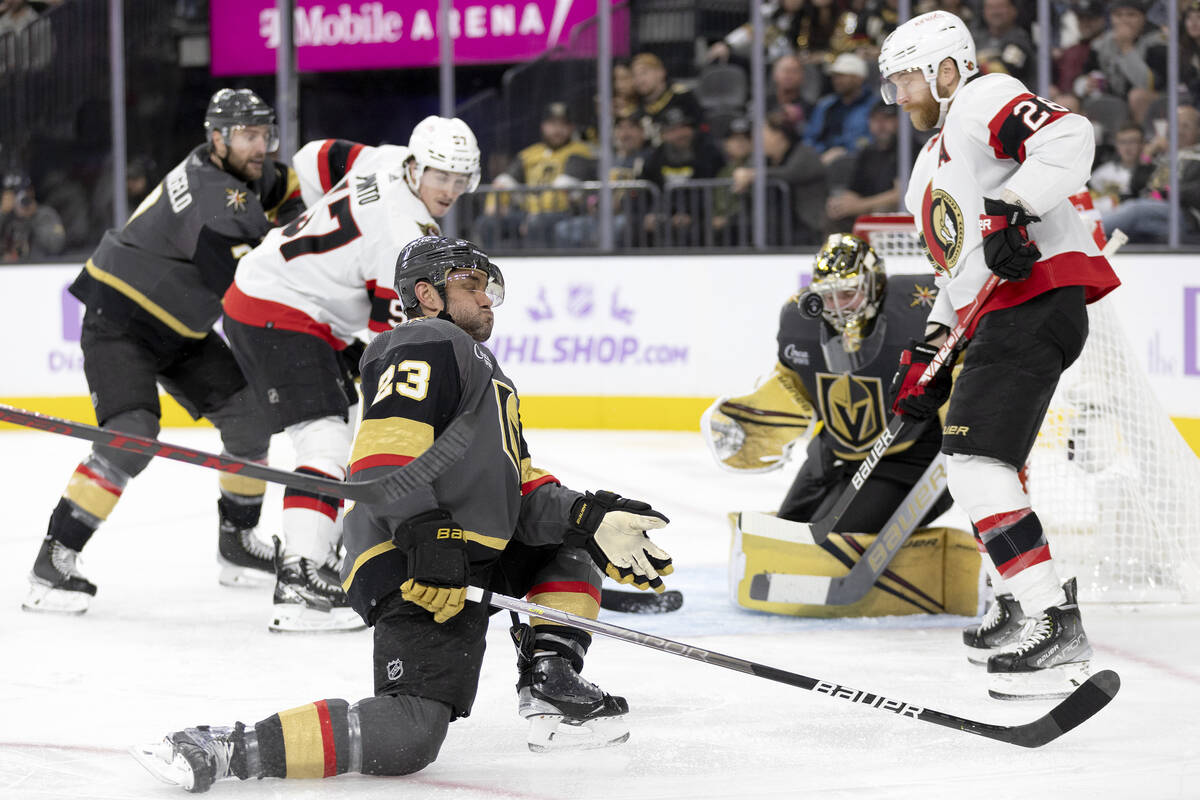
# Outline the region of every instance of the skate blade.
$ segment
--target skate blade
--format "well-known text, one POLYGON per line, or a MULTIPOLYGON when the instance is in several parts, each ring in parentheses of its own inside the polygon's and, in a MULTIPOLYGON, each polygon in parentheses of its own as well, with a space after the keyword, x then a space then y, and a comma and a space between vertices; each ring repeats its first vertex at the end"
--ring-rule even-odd
POLYGON ((257 588, 273 586, 276 580, 275 571, 265 571, 249 567, 244 567, 222 562, 218 580, 220 585, 235 588, 257 588))
POLYGON ((21 607, 24 611, 43 613, 51 613, 67 615, 80 615, 88 611, 91 595, 81 592, 67 591, 40 584, 31 584, 29 592, 21 607))
POLYGON ((546 714, 529 716, 530 725, 528 737, 528 747, 533 752, 542 753, 603 748, 623 743, 629 739, 630 733, 624 716, 600 717, 587 720, 568 720, 561 715, 546 714))
POLYGON ((1090 661, 1081 661, 1046 669, 1020 673, 989 673, 989 696, 995 699, 1006 700, 1032 700, 1065 698, 1086 681, 1090 674, 1090 661))
POLYGON ((194 774, 189 764, 183 756, 174 754, 174 749, 171 743, 164 741, 156 744, 131 746, 127 749, 131 756, 151 774, 162 782, 191 790, 194 784, 194 774))
POLYGON ((275 604, 272 620, 268 627, 271 632, 282 633, 350 632, 365 629, 366 625, 358 614, 351 608, 336 608, 328 612, 316 609, 300 604, 288 604, 275 604))

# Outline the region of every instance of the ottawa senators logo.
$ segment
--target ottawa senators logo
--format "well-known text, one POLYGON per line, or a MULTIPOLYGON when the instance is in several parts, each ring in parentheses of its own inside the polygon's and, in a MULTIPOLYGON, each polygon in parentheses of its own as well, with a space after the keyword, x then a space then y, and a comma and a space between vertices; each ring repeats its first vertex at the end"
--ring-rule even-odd
POLYGON ((922 202, 922 229, 928 254, 939 271, 949 271, 954 268, 962 252, 965 229, 962 211, 957 203, 948 193, 941 189, 932 190, 932 182, 927 186, 922 202))
POLYGON ((436 223, 423 223, 419 221, 416 223, 420 231, 422 236, 436 236, 440 235, 440 230, 436 223))
POLYGON ((820 412, 826 428, 842 446, 856 452, 868 450, 884 430, 884 396, 881 378, 860 375, 816 373, 820 412))

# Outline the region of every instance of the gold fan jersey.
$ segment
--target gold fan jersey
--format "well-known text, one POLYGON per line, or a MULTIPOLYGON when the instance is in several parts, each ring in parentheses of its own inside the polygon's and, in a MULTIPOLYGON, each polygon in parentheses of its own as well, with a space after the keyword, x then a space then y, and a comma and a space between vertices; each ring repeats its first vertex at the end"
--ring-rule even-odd
POLYGON ((561 486, 554 476, 532 465, 520 418, 520 402, 514 384, 500 368, 493 353, 449 321, 435 318, 415 318, 373 339, 362 359, 363 413, 350 458, 350 480, 369 480, 413 460, 432 445, 436 437, 459 415, 473 410, 478 423, 470 450, 430 486, 389 504, 356 504, 346 511, 343 585, 355 609, 367 620, 378 601, 398 589, 407 576, 405 558, 410 542, 392 540, 400 521, 435 508, 446 509, 465 531, 474 578, 489 569, 512 539, 533 547, 560 544, 568 530, 569 510, 580 494, 561 486))
POLYGON ((247 184, 211 162, 208 145, 200 145, 173 169, 147 196, 120 230, 109 230, 70 289, 88 307, 103 307, 106 318, 145 325, 154 336, 162 336, 164 327, 179 337, 199 340, 207 336, 221 312, 221 298, 231 282, 239 258, 250 251, 277 221, 286 222, 302 209, 297 175, 286 165, 267 159, 262 178, 247 184))
MULTIPOLYGON (((421 236, 440 232, 424 204, 403 181, 401 166, 408 149, 396 147, 392 152, 378 153, 376 148, 362 148, 345 173, 325 195, 288 226, 272 231, 256 249, 243 258, 225 298, 225 314, 245 324, 307 333, 322 339, 338 350, 344 349, 365 328, 375 333, 387 330, 403 317, 394 283, 396 258, 406 244, 421 236)), ((303 180, 312 186, 311 164, 326 164, 327 179, 317 175, 317 186, 339 171, 326 160, 306 161, 311 165, 302 168, 303 180)))
POLYGON ((971 303, 991 273, 985 262, 980 225, 984 197, 1000 198, 1006 188, 1017 194, 1041 220, 1026 227, 1043 255, 1026 281, 1001 283, 975 319, 968 336, 986 312, 1011 307, 1056 287, 1084 285, 1088 302, 1096 301, 1120 284, 1068 197, 1088 182, 1094 151, 1094 135, 1090 121, 1028 91, 1022 83, 1008 75, 988 74, 969 81, 959 91, 951 105, 942 129, 925 145, 915 161, 904 202, 915 218, 937 272, 940 291, 928 321, 954 327, 958 311, 971 303))

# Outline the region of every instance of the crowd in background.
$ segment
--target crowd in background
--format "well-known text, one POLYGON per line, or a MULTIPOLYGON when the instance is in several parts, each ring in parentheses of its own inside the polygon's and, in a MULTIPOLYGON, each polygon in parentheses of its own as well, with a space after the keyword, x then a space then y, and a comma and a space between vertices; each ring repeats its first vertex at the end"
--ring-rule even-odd
MULTIPOLYGON (((614 196, 614 239, 618 247, 748 245, 754 131, 760 129, 766 158, 772 246, 812 245, 866 213, 900 210, 898 167, 897 134, 904 117, 880 103, 876 60, 881 42, 898 24, 897 0, 781 0, 765 3, 767 115, 759 127, 749 117, 750 23, 701 44, 695 63, 672 74, 657 53, 647 49, 613 65, 613 161, 609 179, 627 182, 614 196)), ((1200 240, 1200 145, 1193 121, 1200 96, 1200 0, 1187 0, 1180 6, 1180 175, 1169 174, 1166 119, 1167 19, 1163 0, 1053 0, 1050 100, 1090 117, 1098 134, 1095 168, 1090 187, 1108 227, 1120 226, 1137 242, 1165 242, 1167 198, 1176 190, 1182 204, 1184 242, 1200 240)), ((460 230, 496 250, 594 247, 598 244, 596 192, 581 185, 598 179, 596 108, 542 96, 538 139, 486 153, 485 191, 464 204, 460 230)), ((0 213, 0 261, 38 259, 89 247, 111 223, 111 166, 102 163, 81 179, 77 171, 16 163, 0 151, 4 190, 0 213)), ((1035 0, 920 0, 912 13, 942 8, 960 15, 972 29, 982 72, 1008 72, 1036 90, 1038 39, 1035 0)), ((135 155, 128 166, 128 196, 132 209, 189 145, 182 143, 177 154, 135 155)), ((57 3, 0 0, 0 33, 20 30, 57 3)))

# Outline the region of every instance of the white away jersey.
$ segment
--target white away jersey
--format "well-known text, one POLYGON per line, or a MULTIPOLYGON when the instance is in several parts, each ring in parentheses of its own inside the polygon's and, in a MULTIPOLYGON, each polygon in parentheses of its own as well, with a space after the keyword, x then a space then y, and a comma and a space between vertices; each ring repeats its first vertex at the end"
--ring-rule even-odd
POLYGON ((320 337, 339 350, 354 340, 356 334, 367 329, 378 334, 403 318, 394 284, 395 263, 403 247, 420 236, 438 233, 438 227, 426 208, 405 183, 398 165, 404 161, 364 147, 362 153, 336 185, 290 225, 272 230, 258 247, 242 258, 224 301, 225 314, 245 324, 303 332, 320 337), (398 168, 369 171, 368 167, 383 167, 394 164, 398 168))
POLYGON ((985 311, 1014 306, 1033 296, 1060 286, 1085 285, 1089 302, 1098 299, 1119 283, 1068 197, 1088 182, 1094 150, 1094 136, 1090 121, 1028 91, 1022 83, 1009 75, 991 74, 974 79, 962 87, 952 103, 943 126, 917 156, 904 202, 917 221, 932 259, 937 264, 939 293, 928 320, 952 327, 957 321, 957 312, 972 302, 990 274, 985 262, 979 222, 985 197, 999 199, 1005 189, 1013 191, 1042 220, 1027 227, 1043 256, 1026 282, 1001 284, 984 307, 985 311))
POLYGON ((292 161, 292 168, 298 177, 303 200, 306 207, 310 207, 335 186, 348 171, 367 172, 391 171, 400 174, 403 163, 410 153, 407 147, 392 145, 368 146, 347 140, 325 139, 308 142, 296 153, 292 161))

